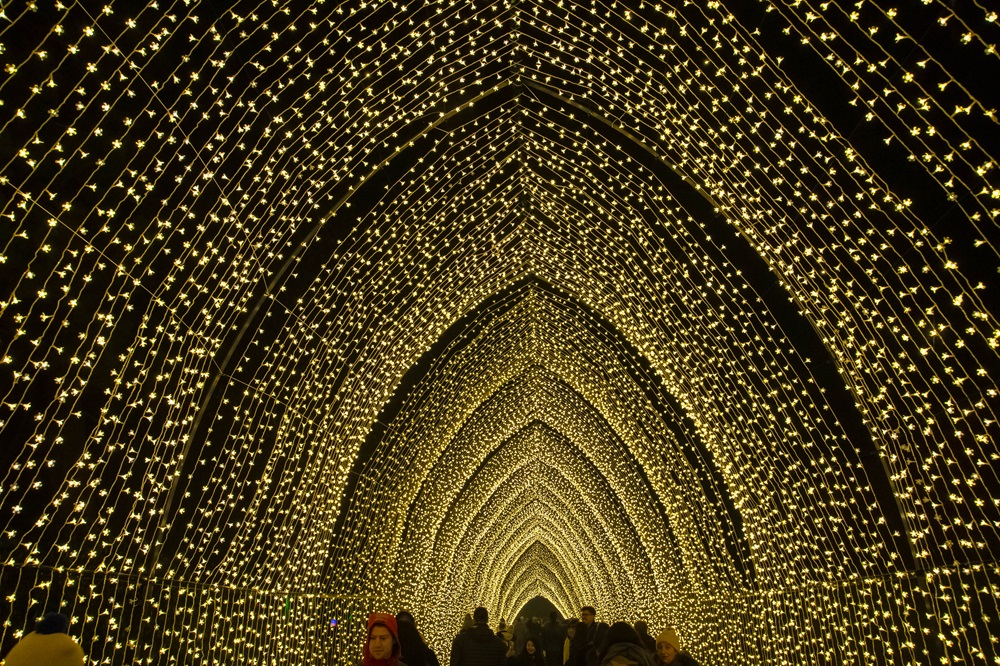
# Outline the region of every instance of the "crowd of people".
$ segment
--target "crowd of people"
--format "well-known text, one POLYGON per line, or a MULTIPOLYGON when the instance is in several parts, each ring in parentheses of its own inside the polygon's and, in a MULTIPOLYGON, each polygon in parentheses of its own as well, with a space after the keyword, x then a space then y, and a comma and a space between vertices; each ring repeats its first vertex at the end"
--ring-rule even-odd
MULTIPOLYGON (((496 632, 490 627, 487 609, 479 606, 470 614, 452 642, 448 666, 699 666, 692 656, 681 650, 677 632, 668 626, 653 640, 645 622, 617 622, 611 625, 597 621, 594 607, 583 606, 579 619, 563 620, 554 610, 544 625, 539 618, 518 618, 510 627, 501 619, 496 632)), ((424 640, 411 613, 401 611, 394 616, 386 613, 374 613, 369 616, 361 666, 440 666, 437 656, 424 640)), ((35 630, 23 637, 6 656, 5 666, 83 666, 84 650, 68 635, 69 619, 60 613, 47 613, 36 625, 35 630)))
MULTIPOLYGON (((596 610, 588 605, 580 610, 580 618, 564 621, 555 610, 544 624, 540 618, 517 618, 511 626, 501 619, 495 631, 490 627, 488 609, 479 606, 466 617, 461 629, 452 642, 448 666, 700 666, 689 653, 681 650, 678 634, 673 627, 664 628, 655 639, 649 634, 646 622, 608 624, 596 620, 596 610)), ((412 613, 402 611, 395 616, 378 612, 370 615, 361 666, 440 666, 437 656, 422 638, 412 613)))

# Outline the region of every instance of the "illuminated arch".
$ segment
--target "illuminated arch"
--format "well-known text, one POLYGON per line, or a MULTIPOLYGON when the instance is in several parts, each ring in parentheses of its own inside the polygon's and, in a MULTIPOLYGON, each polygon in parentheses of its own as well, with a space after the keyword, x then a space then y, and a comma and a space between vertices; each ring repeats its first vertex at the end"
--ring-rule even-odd
MULTIPOLYGON (((4 8, 0 121, 0 337, 2 461, 0 584, 8 601, 3 650, 41 609, 63 604, 95 662, 130 663, 169 655, 187 663, 320 662, 358 653, 357 617, 401 600, 383 576, 414 552, 395 542, 414 512, 384 496, 393 479, 407 479, 410 494, 470 482, 478 466, 452 476, 432 466, 437 454, 476 439, 475 425, 511 432, 528 423, 526 402, 502 406, 503 388, 537 367, 550 374, 538 419, 580 451, 598 422, 662 508, 644 514, 616 475, 606 506, 629 506, 639 544, 608 540, 634 570, 659 539, 675 538, 683 568, 704 573, 690 596, 664 594, 665 562, 652 558, 656 624, 676 623, 691 650, 716 663, 991 661, 997 656, 983 618, 997 617, 997 389, 997 220, 996 17, 981 6, 796 3, 285 3, 97 3, 81 1, 4 8), (552 288, 483 336, 456 323, 528 278, 552 288), (424 384, 408 384, 408 373, 431 350, 441 357, 424 384), (386 551, 365 552, 363 528, 386 537, 386 551), (377 422, 394 400, 408 402, 389 426, 377 422), (466 351, 445 337, 454 329, 470 336, 466 351), (437 430, 407 420, 425 416, 445 422, 437 430), (393 433, 414 433, 412 456, 393 433)), ((499 603, 511 607, 540 590, 568 601, 545 557, 574 565, 564 545, 524 538, 517 558, 483 564, 515 585, 499 603), (530 566, 539 566, 539 590, 529 590, 530 566)), ((496 544, 477 532, 502 498, 479 498, 480 517, 447 543, 496 544)), ((453 620, 426 625, 440 650, 453 620)), ((612 469, 605 457, 591 467, 596 479, 612 469)))

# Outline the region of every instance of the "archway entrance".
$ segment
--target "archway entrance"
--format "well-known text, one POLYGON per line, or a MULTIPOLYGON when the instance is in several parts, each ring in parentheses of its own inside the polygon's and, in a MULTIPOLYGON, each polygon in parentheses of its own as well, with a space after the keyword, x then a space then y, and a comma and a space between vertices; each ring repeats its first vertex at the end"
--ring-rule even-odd
POLYGON ((565 617, 563 613, 549 600, 542 596, 536 596, 525 603, 515 618, 510 618, 511 624, 515 620, 517 616, 529 619, 535 617, 540 618, 542 623, 548 620, 549 616, 552 611, 557 611, 561 617, 565 617))

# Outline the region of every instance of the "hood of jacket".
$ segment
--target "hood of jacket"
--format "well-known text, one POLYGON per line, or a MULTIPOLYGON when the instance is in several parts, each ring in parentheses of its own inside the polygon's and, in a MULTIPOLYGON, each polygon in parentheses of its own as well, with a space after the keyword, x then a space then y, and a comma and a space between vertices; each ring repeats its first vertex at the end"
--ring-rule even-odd
POLYGON ((602 666, 655 666, 653 659, 653 655, 645 648, 631 643, 618 643, 610 645, 602 661, 602 666))
POLYGON ((401 648, 398 633, 398 629, 395 616, 387 613, 371 613, 368 620, 366 639, 364 646, 362 664, 365 666, 400 666, 400 660, 401 648), (375 659, 372 655, 369 648, 369 642, 367 639, 371 634, 372 628, 377 625, 381 625, 387 627, 393 638, 393 646, 391 654, 388 659, 375 659))

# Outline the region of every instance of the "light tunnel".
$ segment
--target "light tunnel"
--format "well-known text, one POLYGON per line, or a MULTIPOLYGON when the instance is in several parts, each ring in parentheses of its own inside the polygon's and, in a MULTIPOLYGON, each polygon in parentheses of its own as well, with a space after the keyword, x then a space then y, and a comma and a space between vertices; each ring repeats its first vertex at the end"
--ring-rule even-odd
POLYGON ((0 654, 5 654, 45 611, 62 610, 91 664, 351 664, 359 657, 368 612, 409 609, 443 661, 464 614, 484 604, 497 622, 542 596, 567 617, 592 604, 602 619, 675 626, 685 647, 704 664, 996 663, 1000 543, 998 285, 1000 15, 987 2, 677 2, 221 0, 25 0, 0 7, 0 592, 0 654))

